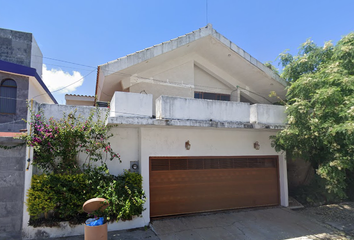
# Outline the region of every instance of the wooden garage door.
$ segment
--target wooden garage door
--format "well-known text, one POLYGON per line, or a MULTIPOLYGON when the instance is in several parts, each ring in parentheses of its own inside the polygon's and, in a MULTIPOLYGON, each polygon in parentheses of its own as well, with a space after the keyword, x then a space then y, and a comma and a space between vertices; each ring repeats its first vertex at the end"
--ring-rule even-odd
POLYGON ((256 157, 150 157, 150 203, 151 217, 172 215, 219 210, 263 206, 280 205, 278 166, 278 156, 268 156, 260 157, 256 157))

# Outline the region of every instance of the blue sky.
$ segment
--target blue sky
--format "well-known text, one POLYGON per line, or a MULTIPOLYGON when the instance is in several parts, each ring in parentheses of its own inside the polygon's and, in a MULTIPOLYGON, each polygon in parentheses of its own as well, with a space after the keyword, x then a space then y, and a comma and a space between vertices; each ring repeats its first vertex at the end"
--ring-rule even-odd
MULTIPOLYGON (((70 90, 70 94, 94 95, 95 91, 96 72, 95 67, 99 65, 153 45, 175 38, 207 25, 207 20, 220 33, 253 56, 261 62, 274 61, 280 53, 289 48, 291 53, 296 54, 300 44, 310 38, 319 45, 323 45, 328 40, 338 41, 342 36, 354 31, 354 1, 348 0, 327 1, 301 0, 296 1, 274 0, 262 1, 208 0, 208 11, 206 11, 206 0, 114 0, 108 1, 74 0, 50 1, 29 0, 16 1, 0 0, 1 11, 0 18, 0 28, 4 28, 33 33, 36 40, 44 56, 43 60, 48 72, 52 73, 52 79, 44 79, 47 82, 52 80, 51 88, 58 88, 79 80, 82 76, 86 76, 81 86, 74 85, 66 90, 70 90), (62 76, 66 81, 55 80, 62 76)), ((60 104, 65 104, 64 93, 59 91, 54 94, 60 104)))

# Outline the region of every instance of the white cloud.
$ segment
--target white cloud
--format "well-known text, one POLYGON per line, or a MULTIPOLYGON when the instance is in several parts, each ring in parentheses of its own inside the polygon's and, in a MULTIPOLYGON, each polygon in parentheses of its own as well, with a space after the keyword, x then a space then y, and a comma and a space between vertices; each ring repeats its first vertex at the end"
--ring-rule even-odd
POLYGON ((43 82, 44 82, 50 91, 55 91, 62 88, 65 88, 57 92, 60 93, 69 93, 74 91, 83 84, 84 80, 84 79, 80 72, 75 71, 71 74, 60 69, 52 69, 48 70, 45 64, 43 64, 42 75, 43 82))

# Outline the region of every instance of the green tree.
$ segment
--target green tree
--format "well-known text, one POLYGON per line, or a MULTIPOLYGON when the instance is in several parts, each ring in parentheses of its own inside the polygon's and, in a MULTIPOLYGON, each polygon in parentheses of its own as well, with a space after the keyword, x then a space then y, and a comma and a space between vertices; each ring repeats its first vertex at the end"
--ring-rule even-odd
POLYGON ((288 118, 288 124, 286 128, 273 137, 275 149, 279 151, 284 150, 290 155, 300 157, 310 162, 318 175, 325 179, 327 191, 335 193, 339 198, 345 198, 348 180, 353 178, 354 160, 354 32, 343 37, 335 46, 330 42, 326 42, 322 48, 309 40, 302 44, 298 56, 293 56, 288 53, 281 53, 280 61, 284 68, 281 76, 290 83, 287 94, 287 106, 286 111, 288 118))

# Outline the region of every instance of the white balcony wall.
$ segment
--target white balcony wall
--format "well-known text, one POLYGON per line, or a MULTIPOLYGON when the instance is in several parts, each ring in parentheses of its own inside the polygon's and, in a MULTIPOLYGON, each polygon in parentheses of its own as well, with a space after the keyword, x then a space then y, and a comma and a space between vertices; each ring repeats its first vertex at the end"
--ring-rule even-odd
POLYGON ((156 101, 156 119, 182 119, 205 120, 221 121, 230 122, 250 122, 250 107, 249 103, 233 102, 211 100, 199 99, 183 98, 164 96, 160 96, 156 101))
POLYGON ((286 119, 285 108, 284 106, 275 105, 263 104, 254 104, 250 106, 250 114, 251 112, 250 119, 251 123, 264 124, 283 125, 286 123, 286 119))
POLYGON ((128 117, 151 118, 152 116, 152 107, 153 103, 152 98, 154 97, 150 94, 145 94, 125 92, 120 92, 116 91, 113 96, 110 105, 110 117, 114 117, 123 116, 128 117))

